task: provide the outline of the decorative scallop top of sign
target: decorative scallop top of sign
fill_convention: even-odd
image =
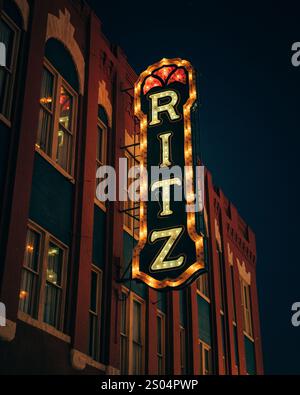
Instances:
[[[196,232],[193,155],[192,148],[191,110],[196,100],[195,75],[193,68],[188,61],[179,59],[163,59],[142,73],[135,86],[135,113],[140,122],[140,168],[141,172],[140,231],[139,242],[133,253],[132,272],[133,278],[141,280],[155,289],[174,288],[182,287],[197,273],[204,268],[203,236]]]

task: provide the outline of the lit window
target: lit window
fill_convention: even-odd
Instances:
[[[165,318],[163,314],[164,313],[159,312],[157,316],[157,347],[158,367],[158,374],[161,375],[165,374]]]
[[[209,273],[203,273],[205,274],[201,274],[197,280],[197,289],[199,293],[207,298],[211,297],[210,296],[209,291],[208,274]]]
[[[187,373],[186,366],[186,335],[185,328],[182,326],[180,326],[180,360],[181,374],[184,375]]]
[[[93,266],[91,273],[91,285],[90,298],[89,321],[89,355],[95,360],[100,361],[100,319],[101,305],[102,283],[102,278],[101,271],[97,267]]]
[[[211,375],[212,373],[212,358],[211,347],[209,346],[205,343],[199,340],[200,360],[200,375]]]
[[[59,330],[63,329],[64,306],[64,302],[66,290],[65,282],[67,254],[67,248],[57,241],[50,235],[31,223],[28,228],[22,273],[19,300],[19,310],[32,317],[48,324]]]
[[[77,95],[57,71],[50,66],[47,62],[44,67],[42,81],[40,104],[40,109],[39,122],[36,146],[55,162],[54,163],[69,174],[73,174],[74,156],[74,147],[77,99]]]
[[[242,279],[240,279],[241,283],[241,295],[243,314],[243,319],[244,329],[245,333],[251,337],[253,337],[252,312],[251,314],[251,301],[250,286]]]
[[[14,88],[15,76],[17,64],[17,57],[19,46],[20,34],[20,30],[10,18],[3,13],[1,13],[0,26],[0,42],[4,44],[6,51],[5,55],[6,61],[6,65],[0,67],[0,114],[8,120],[10,120],[11,114],[13,94]]]

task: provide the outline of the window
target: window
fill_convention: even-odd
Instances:
[[[136,300],[133,300],[133,325],[132,348],[132,374],[142,374],[143,370],[143,350],[142,327],[142,306],[140,302]]]
[[[236,322],[236,303],[235,296],[234,279],[234,271],[233,266],[230,266],[231,283],[232,295],[233,313],[233,320],[235,324]]]
[[[98,118],[97,131],[97,143],[96,164],[96,172],[102,166],[106,165],[107,163],[107,129],[103,122]],[[99,184],[102,180],[98,178],[96,178],[96,191]],[[103,202],[99,202],[103,208],[105,208],[105,204]],[[98,198],[96,201],[98,202]]]
[[[252,338],[253,336],[252,314],[251,311],[251,301],[250,286],[242,279],[240,279],[241,283],[241,298],[242,302],[243,316],[244,330],[246,334]]]
[[[145,320],[144,301],[136,295],[123,288],[120,304],[121,302],[121,313],[120,338],[121,346],[120,344],[121,358],[121,374],[144,374],[144,354]]]
[[[61,315],[61,311],[63,288],[63,270],[64,254],[64,250],[58,246],[58,245],[51,241],[49,244],[47,257],[46,278],[45,291],[44,314],[44,321],[50,325],[58,328],[60,327]]]
[[[97,133],[97,163],[98,167],[102,166],[106,164],[107,143],[107,129],[103,123],[98,118]]]
[[[41,92],[39,122],[37,140],[36,146],[50,158],[59,168],[72,175],[74,164],[74,147],[76,124],[77,96],[75,92],[55,69],[51,66],[49,62],[45,62],[43,72]]]
[[[0,67],[0,113],[5,119],[10,120],[11,116],[12,103],[16,70],[17,66],[17,57],[19,48],[20,34],[21,34],[20,30],[14,22],[5,14],[1,12],[0,27],[0,42],[4,44],[6,49],[6,65]]]
[[[223,253],[218,248],[217,250],[219,265],[219,286],[220,302],[220,306],[222,312],[224,309],[224,293],[225,287],[224,280],[224,266]]]
[[[157,316],[157,347],[158,367],[158,374],[161,375],[165,374],[165,318],[163,314],[164,313],[159,312]]]
[[[128,326],[128,293],[126,292],[122,292],[121,301],[121,312],[120,335],[120,339],[121,361],[121,374],[128,374],[128,355],[129,357],[128,348],[129,343]]]
[[[180,360],[181,374],[184,375],[187,373],[186,366],[186,335],[185,328],[182,326],[180,326]]]
[[[212,373],[212,358],[211,347],[209,346],[205,343],[199,340],[200,358],[200,375],[211,375]]]
[[[208,277],[208,273],[203,273],[205,274],[201,274],[197,280],[197,291],[202,295],[200,296],[205,296],[208,300],[210,296],[209,293],[209,288]]]
[[[23,265],[22,274],[21,288],[20,293],[20,310],[33,317],[36,317],[37,309],[37,301],[38,297],[37,292],[37,288],[39,280],[39,265],[41,246],[41,234],[37,232],[32,229],[28,229],[27,234],[26,245]]]
[[[94,360],[99,361],[100,359],[100,321],[101,307],[102,285],[102,273],[96,266],[92,266],[91,275],[90,301],[89,318],[89,354]]]
[[[26,314],[59,330],[63,328],[64,307],[65,301],[66,285],[67,248],[48,233],[42,230],[31,222],[28,227],[24,258],[21,281],[19,300],[19,310]]]

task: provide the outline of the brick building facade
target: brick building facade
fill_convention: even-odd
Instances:
[[[109,43],[102,32],[100,20],[84,1],[58,0],[0,0],[1,18],[0,41],[5,43],[7,50],[7,65],[1,69],[0,106],[0,301],[6,305],[7,325],[0,328],[0,373],[119,374],[263,374],[263,369],[256,281],[256,254],[255,235],[239,215],[236,209],[213,183],[211,174],[207,171],[205,175],[206,221],[208,272],[184,290],[161,293],[128,278],[124,272],[130,263],[133,249],[139,235],[136,229],[138,222],[120,202],[101,203],[95,198],[97,166],[108,163],[118,169],[119,158],[126,157],[131,164],[136,163],[136,123],[133,112],[133,87],[137,77],[120,48]]]

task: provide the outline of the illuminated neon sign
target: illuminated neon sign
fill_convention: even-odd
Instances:
[[[187,281],[204,267],[203,236],[196,232],[196,214],[193,208],[195,195],[194,190],[194,175],[191,118],[191,111],[196,100],[195,74],[193,68],[189,62],[181,59],[164,59],[151,66],[141,74],[135,86],[135,113],[140,122],[140,154],[141,184],[140,191],[142,197],[140,203],[140,227],[139,242],[134,251],[132,265],[132,278],[141,280],[151,287],[161,289],[168,287],[175,288],[183,286]],[[155,167],[160,169],[160,173],[154,181],[150,175]],[[176,199],[176,193],[184,188],[185,192],[185,199]],[[181,170],[182,178],[170,172],[174,167]],[[146,176],[142,176],[145,169]],[[152,196],[157,196],[153,201]]]

